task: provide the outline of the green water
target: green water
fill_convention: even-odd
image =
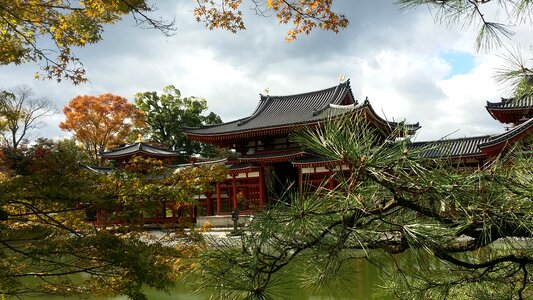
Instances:
[[[325,291],[318,294],[307,294],[294,283],[287,282],[276,289],[279,295],[283,295],[283,299],[300,300],[328,300],[337,299],[348,300],[389,299],[382,294],[376,296],[376,292],[382,282],[382,277],[386,277],[378,268],[364,260],[355,261],[349,266],[350,270],[347,274],[340,274],[349,279],[349,286],[343,285],[344,289],[338,288],[334,288],[334,290]],[[210,298],[210,293],[198,294],[193,293],[194,288],[187,282],[182,282],[168,294],[148,289],[145,291],[149,300],[206,300]],[[69,298],[54,296],[42,296],[38,297],[24,297],[25,300],[35,299],[50,300],[69,300],[80,299],[76,297]],[[91,297],[82,299],[95,300],[125,300],[128,298],[122,296],[118,297]],[[310,271],[303,268],[302,272]],[[331,296],[332,291],[336,296]],[[294,277],[297,277],[295,273]]]

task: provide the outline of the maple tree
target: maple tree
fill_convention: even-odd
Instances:
[[[104,25],[117,23],[126,15],[131,14],[136,24],[148,28],[154,28],[169,36],[175,32],[174,21],[151,17],[150,13],[155,11],[154,1],[146,0],[86,0],[82,1],[54,0],[5,0],[0,2],[0,65],[16,64],[17,65],[29,62],[41,62],[42,73],[36,73],[37,78],[54,79],[58,81],[66,79],[76,84],[87,82],[86,71],[81,60],[76,56],[74,48],[97,43],[102,40]],[[348,22],[345,16],[332,11],[332,0],[303,0],[297,1],[275,0],[248,0],[259,14],[265,16],[267,10],[274,11],[279,21],[284,24],[293,23],[293,28],[288,32],[287,40],[293,40],[301,33],[309,34],[316,27],[336,32],[347,26]],[[198,6],[194,11],[194,16],[198,22],[204,22],[209,29],[222,28],[234,32],[245,29],[241,9],[242,0],[195,0]]]
[[[337,13],[332,10],[333,0],[301,0],[297,1],[283,0],[266,0],[266,9],[260,0],[250,0],[257,13],[264,16],[269,11],[274,12],[280,24],[291,24],[292,28],[287,31],[286,41],[292,41],[302,34],[309,34],[315,28],[337,32],[348,25],[348,20],[344,14]],[[194,14],[198,22],[204,22],[207,28],[212,29],[220,28],[235,32],[245,29],[245,26],[241,10],[242,0],[196,0],[198,7],[194,9]]]
[[[156,9],[146,1],[140,0],[89,0],[79,1],[57,0],[8,0],[0,2],[0,65],[19,64],[30,62],[43,62],[41,68],[44,74],[36,74],[36,77],[43,77],[60,81],[65,78],[76,84],[86,81],[85,70],[81,62],[72,51],[72,47],[81,47],[99,42],[102,38],[103,25],[117,23],[124,15],[132,14],[138,25],[159,29],[165,34],[172,34],[174,21],[165,21],[152,18],[147,15]]]
[[[198,192],[207,189],[212,179],[225,178],[225,167],[218,165],[189,168],[170,173],[158,161],[136,159],[129,165],[110,174],[101,174],[79,168],[79,161],[85,160],[85,155],[72,139],[56,142],[46,139],[41,139],[24,152],[26,164],[18,170],[1,170],[0,179],[0,297],[40,296],[47,294],[84,297],[98,295],[126,295],[130,299],[147,299],[142,289],[146,287],[168,291],[185,270],[192,268],[187,259],[201,248],[201,241],[183,238],[179,245],[170,247],[144,233],[142,226],[131,226],[122,228],[106,227],[97,228],[85,219],[83,210],[78,206],[100,207],[122,204],[124,209],[139,214],[145,213],[157,207],[156,203],[164,199],[182,203],[191,203]],[[121,234],[126,228],[128,233]]]
[[[64,130],[72,132],[76,140],[83,144],[85,148],[95,161],[99,152],[122,144],[132,132],[144,126],[144,114],[136,108],[124,98],[119,96],[107,93],[99,96],[78,96],[74,98],[62,109],[67,119],[58,126]]]

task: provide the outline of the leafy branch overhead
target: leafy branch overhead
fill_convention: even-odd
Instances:
[[[422,6],[427,6],[434,14],[434,18],[438,22],[450,25],[458,25],[467,28],[473,26],[479,26],[478,34],[475,42],[475,46],[478,51],[489,51],[492,49],[501,47],[505,45],[505,39],[510,39],[514,33],[511,27],[517,24],[533,24],[533,2],[528,0],[430,0],[398,0],[397,3],[401,9],[406,10]],[[505,20],[500,22],[499,19]]]
[[[0,2],[0,65],[18,65],[30,62],[41,63],[41,72],[36,73],[35,77],[60,81],[65,79],[75,84],[87,82],[86,70],[81,60],[75,53],[75,48],[97,43],[101,41],[105,25],[118,23],[125,15],[131,14],[137,26],[156,29],[168,36],[175,33],[175,20],[165,20],[150,16],[157,8],[148,0],[91,0],[79,1],[57,0],[7,0]],[[302,33],[308,34],[316,27],[337,32],[348,25],[348,20],[344,15],[333,12],[331,7],[334,0],[321,1],[317,0],[294,1],[268,0],[266,4],[259,0],[249,0],[257,13],[265,17],[267,11],[273,11],[282,24],[292,23],[293,28],[288,31],[287,40],[293,40]],[[241,4],[243,0],[196,0],[197,6],[193,13],[197,21],[202,22],[210,29],[222,28],[234,32],[245,29]]]
[[[333,0],[301,0],[297,1],[277,0],[266,0],[266,9],[261,0],[250,0],[253,8],[258,15],[266,16],[270,10],[275,14],[280,24],[291,24],[292,28],[287,31],[286,41],[292,41],[302,34],[310,34],[316,27],[326,30],[337,32],[345,28],[348,24],[348,20],[344,14],[337,13],[332,10]],[[203,22],[211,30],[218,28],[225,29],[235,33],[235,32],[246,29],[241,9],[242,0],[196,0],[198,7],[194,9],[194,14],[198,22]]]
[[[148,14],[156,9],[144,0],[91,0],[79,1],[57,0],[34,0],[28,1],[16,0],[0,1],[0,64],[4,65],[13,64],[17,65],[29,62],[41,62],[42,73],[37,73],[36,78],[54,79],[58,81],[66,79],[76,84],[87,81],[85,68],[79,58],[73,52],[73,47],[81,47],[99,42],[102,38],[103,26],[107,24],[113,24],[121,20],[124,15],[132,14],[137,25],[158,29],[166,35],[171,35],[174,31],[174,20],[166,21],[152,18]]]

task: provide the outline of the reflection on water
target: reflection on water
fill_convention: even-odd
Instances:
[[[383,299],[389,299],[381,294],[378,296],[374,293],[380,286],[383,274],[379,268],[363,260],[352,261],[350,270],[344,270],[345,274],[341,274],[341,276],[348,276],[352,284],[349,287],[349,291],[345,291],[340,289],[333,291],[325,291],[324,293],[308,295],[293,282],[292,284],[288,283],[280,287],[281,291],[286,299],[297,300],[329,300],[333,299],[352,300]],[[209,300],[210,294],[196,294],[192,293],[192,288],[187,281],[174,289],[169,294],[148,289],[146,290],[147,298],[151,300]],[[28,297],[22,298],[28,300],[32,299],[53,300],[71,300],[78,299],[78,297],[65,298],[65,297],[40,296],[41,297]],[[121,296],[119,297],[91,297],[82,299],[95,300],[126,300],[128,297]],[[332,292],[336,296],[331,296]]]

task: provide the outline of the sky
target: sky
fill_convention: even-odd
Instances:
[[[477,53],[474,48],[476,30],[438,24],[426,7],[402,12],[391,0],[335,0],[334,9],[343,12],[350,19],[348,27],[337,34],[317,30],[290,43],[284,41],[288,28],[279,24],[275,17],[258,17],[249,9],[250,1],[242,4],[247,29],[236,34],[220,30],[211,31],[193,18],[194,1],[152,1],[159,9],[154,16],[176,19],[177,34],[168,37],[156,31],[134,27],[132,18],[128,16],[118,24],[106,26],[102,42],[74,50],[85,65],[90,82],[76,86],[69,82],[43,81],[33,79],[40,66],[36,64],[0,66],[0,90],[22,85],[32,88],[36,96],[49,98],[57,107],[58,112],[44,120],[44,127],[31,133],[31,138],[46,137],[55,139],[69,137],[70,133],[59,130],[58,125],[64,119],[61,108],[77,95],[96,95],[111,93],[122,96],[133,102],[135,93],[149,91],[161,92],[165,86],[173,84],[185,96],[204,97],[208,102],[209,110],[221,116],[223,121],[230,121],[250,115],[258,104],[259,94],[268,89],[270,95],[287,95],[308,92],[336,86],[340,74],[350,80],[354,95],[361,103],[367,96],[374,109],[384,118],[395,121],[419,122],[422,127],[414,139],[419,141],[500,133],[504,130],[502,125],[490,117],[485,108],[486,101],[494,102],[511,95],[509,89],[496,83],[493,77],[496,69],[502,65],[501,52]],[[532,26],[513,26],[515,34],[510,42],[531,50]]]

